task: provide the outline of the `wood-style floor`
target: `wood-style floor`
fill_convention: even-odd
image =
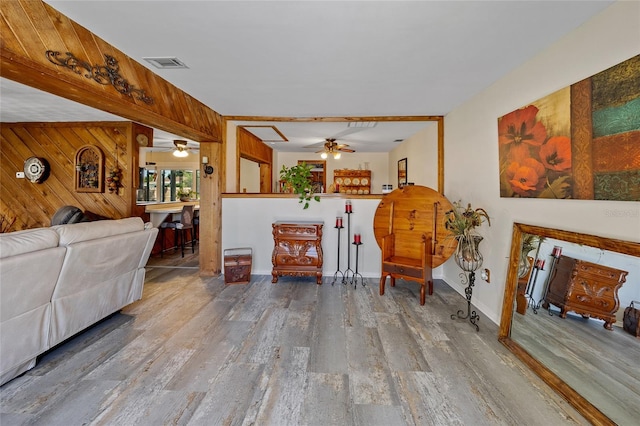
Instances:
[[[418,284],[400,281],[383,296],[378,295],[377,283],[369,279],[367,287],[332,286],[330,277],[319,287],[312,278],[284,278],[272,285],[270,276],[254,276],[249,285],[225,285],[223,277],[201,278],[195,269],[149,268],[143,298],[42,356],[35,368],[0,388],[1,426],[18,425],[477,425],[583,425],[588,423],[534,375],[497,341],[497,327],[481,316],[480,332],[463,320],[450,320],[450,314],[466,306],[464,299],[444,283],[436,281],[433,296],[428,296],[425,306],[418,305]]]
[[[514,314],[514,320],[511,338],[587,399],[620,426],[640,424],[640,340],[616,326],[611,330],[604,329],[603,321],[569,313],[565,319],[559,317],[559,309],[553,307],[551,311],[554,315],[549,315],[547,310],[541,309],[536,316],[529,308],[525,315]]]

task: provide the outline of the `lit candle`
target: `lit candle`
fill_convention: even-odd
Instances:
[[[361,235],[359,234],[354,234],[354,243],[359,244],[361,243]]]
[[[347,200],[345,206],[345,212],[348,213],[352,213],[352,205],[350,200]]]
[[[336,217],[336,228],[341,228],[343,225],[343,218],[341,217]]]

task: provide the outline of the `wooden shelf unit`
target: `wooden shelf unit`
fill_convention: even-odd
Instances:
[[[336,169],[334,172],[334,177],[333,181],[334,187],[339,184],[339,192],[344,194],[355,195],[366,195],[371,193],[371,170]]]

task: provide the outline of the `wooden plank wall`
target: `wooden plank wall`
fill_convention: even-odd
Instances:
[[[238,155],[238,161],[240,157],[260,163],[272,163],[273,155],[273,149],[265,144],[262,140],[251,133],[242,127],[238,127],[237,133]]]
[[[201,242],[200,253],[201,274],[206,275],[218,274],[221,269],[221,188],[220,179],[224,179],[224,151],[219,145],[224,143],[223,132],[225,125],[222,116],[193,97],[171,84],[90,31],[43,2],[38,0],[2,0],[0,7],[0,76],[52,93],[150,127],[160,129],[201,143],[201,155],[209,155],[210,162],[221,174],[203,184],[201,196],[201,214],[208,219],[201,222],[200,231]],[[92,65],[104,63],[104,54],[112,55],[119,63],[119,74],[135,87],[146,90],[148,96],[154,99],[154,104],[148,104],[118,92],[110,85],[102,85],[62,67],[49,62],[45,55],[47,49],[63,53],[70,52]],[[43,207],[42,218],[50,213],[52,207]]]
[[[137,145],[133,145],[133,127],[138,125],[128,122],[85,122],[81,123],[0,123],[0,213],[10,221],[16,220],[8,231],[50,226],[51,217],[63,205],[73,205],[100,215],[115,218],[132,216],[132,200],[134,206],[137,169]],[[103,152],[105,160],[104,178],[106,178],[110,169],[115,166],[115,150],[118,145],[118,167],[122,170],[124,187],[117,193],[110,193],[106,187],[104,193],[80,193],[75,191],[75,158],[77,150],[86,145],[92,145],[97,147]],[[51,169],[50,177],[42,183],[33,183],[26,179],[16,178],[16,172],[23,171],[25,159],[33,156],[45,158],[49,162]]]
[[[15,0],[0,2],[0,32],[2,36],[0,43],[1,72],[2,76],[117,115],[121,117],[198,141],[221,142],[222,117],[216,112],[156,74],[48,5],[40,1]],[[44,53],[49,50],[60,52],[63,59],[68,51],[81,60],[93,65],[105,65],[105,55],[111,55],[118,61],[119,75],[136,88],[143,89],[153,100],[153,104],[148,104],[131,96],[119,93],[111,84],[100,84],[85,76],[86,72],[78,73],[49,61]]]
[[[264,143],[261,139],[242,127],[237,127],[237,143],[236,170],[240,170],[240,159],[243,158],[259,163],[260,167],[260,191],[264,193],[272,192],[271,181],[271,177],[273,165],[273,149]],[[240,191],[240,173],[236,174],[236,192]]]

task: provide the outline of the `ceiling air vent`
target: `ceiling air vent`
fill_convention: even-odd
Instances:
[[[355,128],[372,128],[376,126],[378,122],[372,121],[358,121],[356,122],[350,122],[348,123],[348,127]]]
[[[177,69],[188,68],[185,63],[184,63],[177,58],[173,57],[154,57],[156,58],[148,57],[142,58],[153,65],[157,68],[162,69]]]

